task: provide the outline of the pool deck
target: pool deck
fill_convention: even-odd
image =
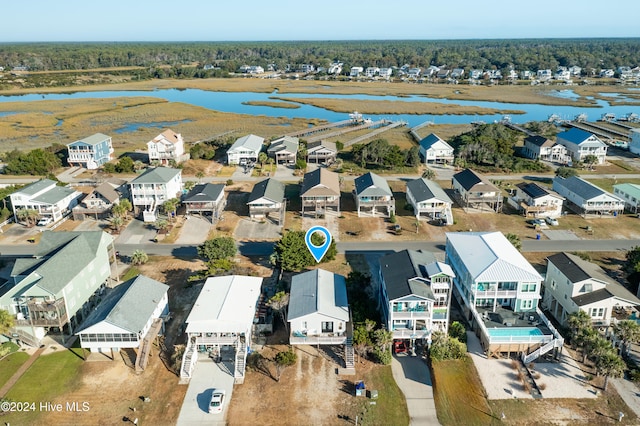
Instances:
[[[483,320],[484,325],[487,329],[500,328],[537,327],[543,335],[552,335],[551,331],[542,320],[536,312],[515,312],[510,309],[506,309],[502,307],[497,307],[494,313],[490,308],[477,307],[477,309],[479,314]]]

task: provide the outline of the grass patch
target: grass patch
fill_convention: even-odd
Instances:
[[[359,411],[358,415],[360,420],[359,424],[366,425],[400,425],[409,424],[410,420],[404,396],[393,378],[392,373],[391,366],[377,366],[362,378],[364,379],[368,389],[379,390],[379,396],[376,401],[376,405],[369,405],[369,400],[367,399],[360,401]]]
[[[490,425],[498,422],[487,402],[481,382],[470,357],[459,360],[450,360],[434,362],[433,366],[434,396],[438,419],[443,426],[452,425]]]
[[[244,105],[257,106],[263,106],[275,108],[296,109],[300,108],[300,105],[284,101],[279,102],[275,101],[246,101],[241,103]]]
[[[637,169],[634,168],[630,166],[627,162],[619,160],[614,160],[608,159],[608,162],[617,166],[627,171],[633,172],[637,172]]]
[[[121,278],[123,282],[133,278],[139,275],[140,275],[140,271],[137,267],[133,266],[130,266]]]
[[[35,402],[37,408],[40,401],[55,401],[58,396],[67,393],[75,386],[80,374],[80,367],[82,366],[81,349],[75,349],[63,350],[47,355],[40,356],[11,389],[6,397],[13,401]],[[41,413],[37,410],[34,412],[22,413],[13,413],[2,419],[8,423],[27,424],[36,424]]]
[[[233,174],[236,170],[236,166],[224,166],[218,171],[217,176],[222,177],[229,177],[233,175]]]
[[[18,368],[28,360],[29,356],[26,352],[16,352],[7,356],[0,361],[0,387],[4,385],[9,379],[18,369]]]

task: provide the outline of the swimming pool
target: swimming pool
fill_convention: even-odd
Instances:
[[[487,328],[488,332],[491,337],[510,337],[535,336],[541,336],[543,335],[542,331],[535,327],[506,327],[502,328]]]

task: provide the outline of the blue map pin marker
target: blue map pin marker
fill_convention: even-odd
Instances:
[[[328,229],[324,227],[320,226],[314,226],[307,231],[305,237],[305,242],[308,248],[315,260],[319,263],[324,256],[327,252],[331,244],[332,238],[330,233]],[[324,237],[324,243],[319,246],[315,246],[311,241],[311,236],[317,232],[321,233]]]

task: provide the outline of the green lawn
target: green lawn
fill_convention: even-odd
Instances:
[[[0,360],[0,387],[4,385],[8,380],[18,369],[22,364],[28,360],[29,356],[26,352],[15,352]]]
[[[410,420],[404,396],[394,380],[392,373],[391,366],[381,366],[373,369],[362,378],[366,384],[368,390],[378,390],[379,394],[375,405],[369,405],[369,398],[364,398],[360,403],[358,416],[360,425],[408,425]]]
[[[37,407],[40,401],[53,401],[60,395],[67,393],[75,384],[78,378],[83,361],[80,356],[82,350],[76,348],[69,350],[62,349],[54,353],[40,356],[11,389],[6,396],[10,401],[35,402]],[[13,413],[2,418],[3,422],[19,424],[35,424],[40,413],[37,409],[35,412],[25,413]]]
[[[490,425],[500,423],[499,419],[494,416],[484,394],[484,390],[476,371],[473,362],[469,356],[462,360],[447,360],[433,363],[434,398],[439,421],[443,426],[474,425]]]

